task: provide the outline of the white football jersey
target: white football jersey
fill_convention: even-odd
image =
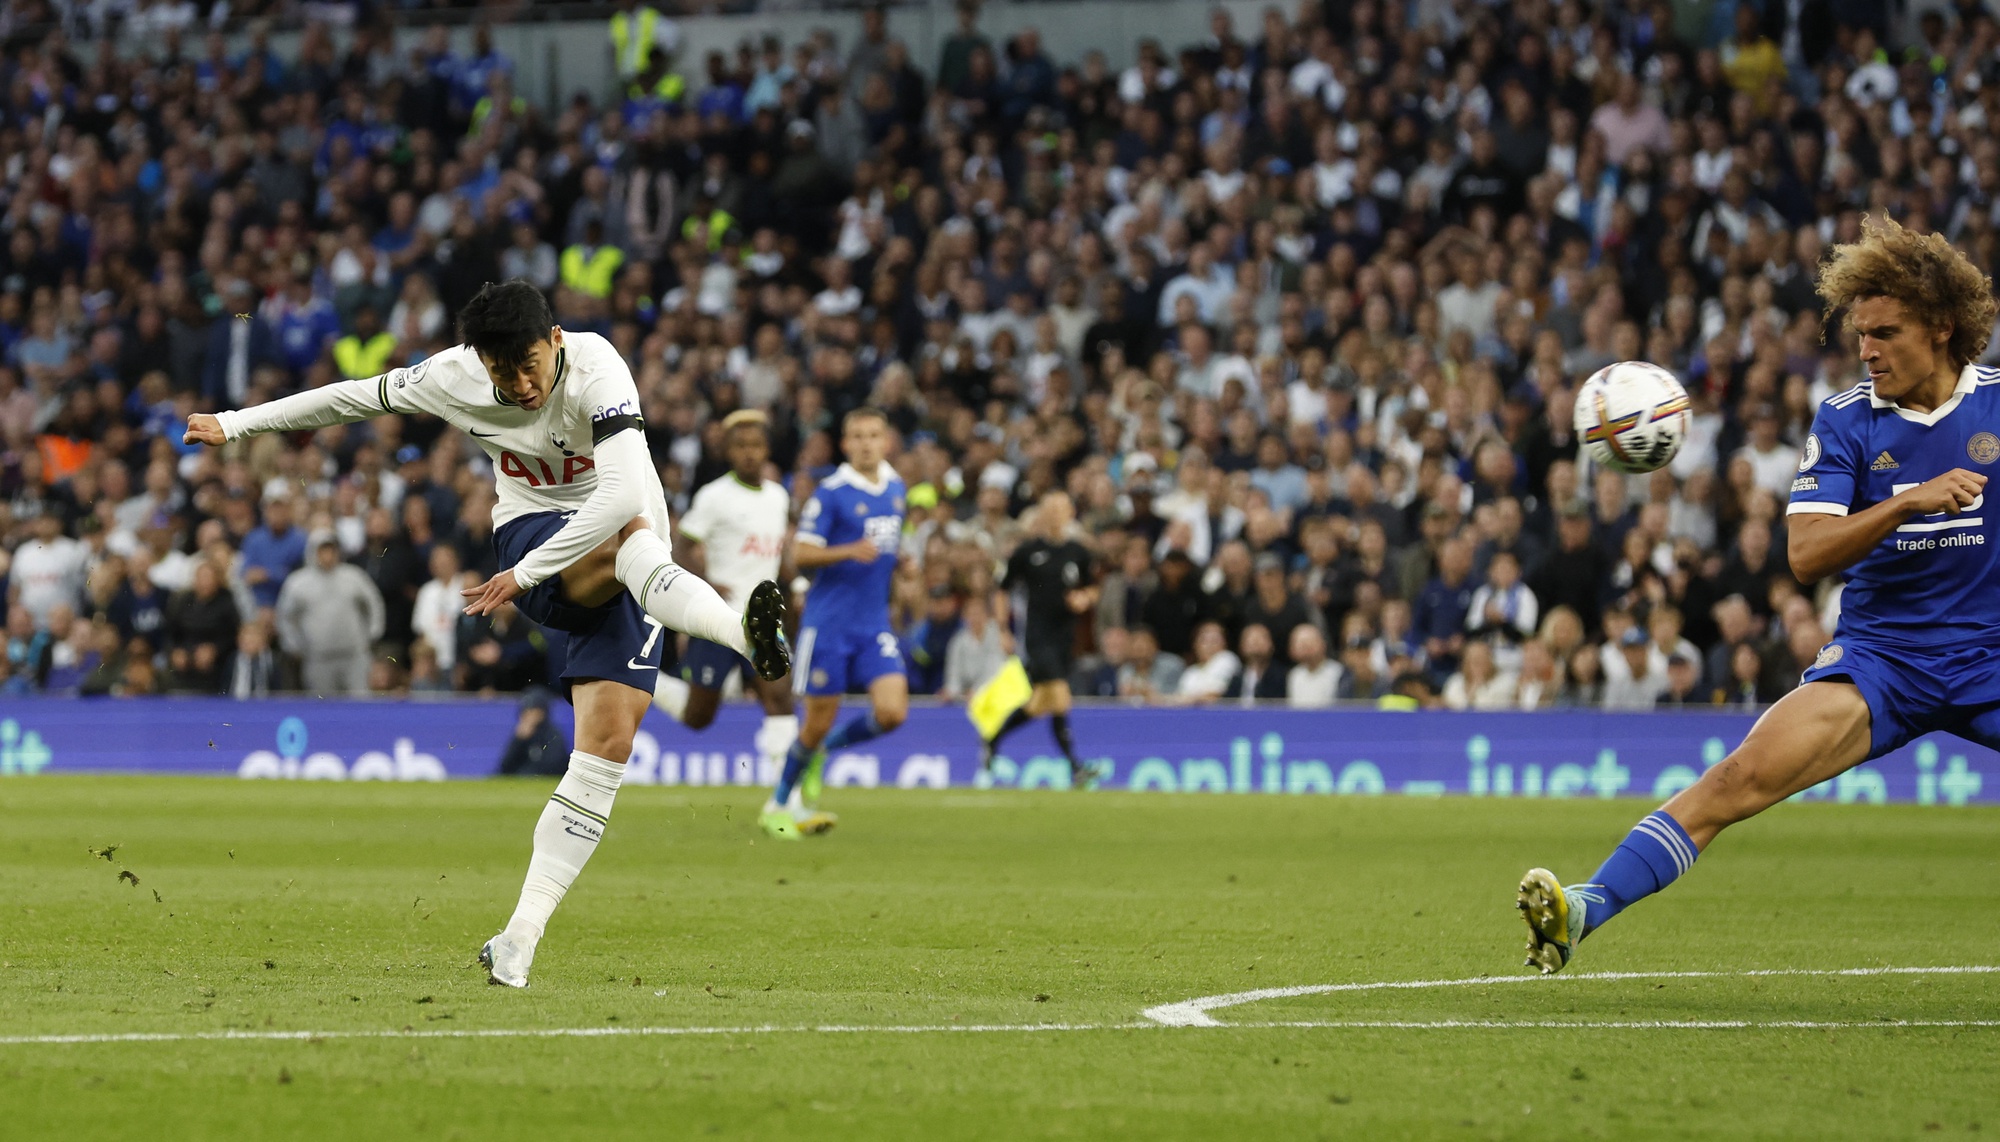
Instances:
[[[595,455],[602,438],[626,428],[642,427],[636,385],[624,360],[604,337],[590,333],[565,331],[556,382],[545,405],[532,412],[504,400],[474,350],[461,344],[416,364],[369,379],[344,381],[250,408],[217,414],[228,440],[260,432],[306,429],[360,420],[386,413],[435,415],[471,435],[494,462],[497,499],[493,517],[496,529],[514,519],[537,512],[573,513],[584,506],[598,486]],[[640,514],[663,541],[669,540],[668,509],[656,469],[632,474],[640,493]]]
[[[743,607],[757,583],[778,578],[790,511],[790,497],[781,484],[765,481],[755,487],[745,484],[732,472],[708,483],[697,491],[679,525],[682,534],[703,544],[706,562],[706,578],[732,606]]]

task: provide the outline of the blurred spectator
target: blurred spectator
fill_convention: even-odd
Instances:
[[[45,510],[33,523],[33,538],[21,544],[14,552],[8,578],[11,595],[9,618],[18,609],[35,628],[46,629],[51,612],[59,605],[74,606],[81,594],[90,557],[89,549],[81,542],[64,536],[64,521],[52,510]]]
[[[43,688],[52,662],[54,640],[49,631],[37,627],[33,616],[26,608],[17,606],[10,609],[7,618],[7,640],[6,645],[7,675],[4,681],[5,692],[18,695],[31,693]]]
[[[1185,704],[1207,704],[1222,696],[1241,668],[1241,660],[1228,649],[1225,632],[1221,624],[1213,621],[1205,621],[1197,628],[1194,638],[1193,654],[1180,675],[1175,692],[1176,699]]]
[[[520,698],[516,724],[498,766],[498,774],[512,776],[553,776],[565,772],[569,757],[569,743],[548,715],[553,696],[544,688],[537,686],[524,690]]]
[[[281,689],[277,656],[271,646],[270,627],[259,619],[242,624],[238,629],[235,653],[231,662],[227,692],[234,698],[264,697]]]
[[[490,615],[466,620],[460,627],[459,644],[465,651],[458,668],[464,680],[460,688],[485,693],[501,690],[516,690],[544,680],[547,672],[545,638],[510,603]]]
[[[1608,677],[1601,700],[1604,710],[1652,709],[1657,699],[1667,688],[1666,670],[1651,661],[1651,645],[1646,630],[1634,624],[1619,637],[1617,650],[1625,669],[1620,675]]]
[[[265,521],[243,537],[241,551],[241,578],[260,608],[274,608],[285,579],[305,562],[307,539],[303,530],[294,525],[295,510],[290,498],[280,497],[267,501],[263,506]]]
[[[1120,694],[1120,674],[1129,659],[1131,638],[1125,627],[1101,627],[1097,634],[1098,652],[1082,658],[1073,671],[1070,680],[1073,696],[1112,699]]]
[[[1119,667],[1119,696],[1146,701],[1160,700],[1178,693],[1180,679],[1186,665],[1180,657],[1162,650],[1155,634],[1150,628],[1142,626],[1131,630],[1129,640],[1130,652],[1125,663]]]
[[[1293,664],[1286,676],[1286,702],[1293,708],[1322,708],[1330,706],[1341,693],[1345,673],[1340,664],[1329,658],[1324,637],[1316,626],[1300,625],[1293,630],[1289,645]]]
[[[1241,614],[1243,623],[1260,625],[1266,628],[1274,645],[1289,648],[1294,630],[1307,625],[1320,626],[1324,621],[1303,597],[1291,589],[1287,579],[1283,557],[1268,551],[1255,558],[1254,592],[1244,605]],[[1275,656],[1279,668],[1288,668],[1292,661],[1290,653]]]
[[[1239,668],[1220,697],[1247,707],[1259,701],[1276,701],[1286,698],[1287,680],[1286,668],[1275,663],[1273,634],[1269,628],[1260,623],[1253,622],[1244,626],[1239,639]]]
[[[194,566],[190,586],[174,595],[168,606],[166,614],[168,661],[175,689],[207,693],[223,693],[229,656],[235,648],[241,619],[235,599],[226,588],[221,571],[212,561],[202,560]]]
[[[950,636],[943,658],[942,683],[937,692],[947,701],[964,701],[998,673],[1009,655],[1008,640],[1001,626],[993,617],[987,599],[972,595],[965,600],[960,612],[957,628]]]
[[[414,638],[422,641],[430,650],[435,666],[448,675],[456,660],[456,634],[464,603],[459,562],[456,550],[449,545],[439,544],[432,549],[429,562],[430,579],[420,587],[414,601],[411,623]]]
[[[1708,695],[1702,691],[1700,684],[1700,668],[1696,660],[1688,656],[1676,653],[1668,658],[1665,672],[1666,684],[1656,700],[1656,705],[1661,708],[1676,708],[1708,704]]]
[[[1442,701],[1451,709],[1501,710],[1515,708],[1518,694],[1516,676],[1497,669],[1492,645],[1482,642],[1467,643],[1458,670],[1449,677],[1442,693]]]
[[[302,687],[308,692],[322,694],[366,694],[372,643],[383,635],[385,618],[382,594],[360,569],[341,562],[337,539],[330,531],[315,533],[309,541],[313,561],[286,580],[275,608],[281,645],[300,661]]]

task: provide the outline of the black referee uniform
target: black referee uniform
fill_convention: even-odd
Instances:
[[[1003,586],[1024,591],[1026,600],[1022,658],[1031,682],[1038,684],[1068,680],[1072,667],[1076,615],[1068,608],[1068,593],[1093,584],[1091,551],[1072,539],[1055,545],[1039,537],[1026,539],[1018,545],[1006,567]]]
[[[1021,643],[1022,658],[1031,683],[1067,682],[1071,672],[1076,618],[1067,601],[1070,592],[1094,585],[1093,556],[1087,548],[1073,540],[1055,543],[1034,536],[1019,543],[1005,569],[1002,586],[1025,593],[1025,611]],[[1079,760],[1071,736],[1067,712],[1051,714],[1052,735],[1071,766],[1073,788],[1090,788],[1101,775],[1100,769]],[[989,768],[1002,738],[1032,719],[1025,706],[1013,712],[991,739],[982,743],[981,765]]]

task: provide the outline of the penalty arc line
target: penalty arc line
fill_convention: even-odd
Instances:
[[[1335,993],[1386,990],[1416,990],[1508,984],[1664,979],[1745,978],[1789,976],[1852,977],[1896,975],[1951,975],[2000,973],[2000,965],[1932,967],[1884,967],[1841,969],[1768,969],[1734,972],[1712,971],[1613,972],[1570,974],[1551,978],[1538,975],[1483,976],[1454,979],[1344,983],[1270,988],[1196,998],[1144,1009],[1141,1016],[1160,1025],[1178,1027],[1210,1027],[1225,1026],[1207,1012],[1267,1000]]]

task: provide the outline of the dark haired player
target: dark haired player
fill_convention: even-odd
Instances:
[[[511,603],[536,622],[566,633],[569,648],[563,684],[576,711],[575,751],[534,832],[533,853],[517,907],[507,926],[480,951],[493,983],[525,988],[535,948],[553,911],[600,841],[636,731],[653,695],[664,629],[684,631],[744,654],[764,679],[782,678],[790,664],[782,629],[784,596],[775,583],[760,583],[740,614],[671,558],[665,497],[645,442],[635,383],[624,360],[604,337],[556,328],[543,294],[525,281],[488,285],[463,308],[459,323],[464,344],[378,377],[332,384],[255,407],[190,418],[186,441],[217,445],[265,432],[311,429],[389,414],[434,414],[475,437],[496,470],[495,543],[503,570],[467,594],[467,614],[484,615]]]
[[[1049,715],[1053,736],[1071,768],[1072,788],[1090,788],[1101,776],[1100,769],[1079,760],[1068,725],[1072,696],[1068,679],[1072,668],[1076,616],[1095,607],[1098,597],[1091,552],[1070,534],[1075,523],[1074,504],[1065,491],[1045,492],[1034,511],[1033,534],[1018,544],[1007,563],[1002,588],[1023,593],[1022,658],[1033,690],[1027,703],[1011,714],[991,738],[981,743],[981,771],[989,770],[1002,738],[1038,716]]]
[[[793,555],[801,570],[818,571],[807,596],[799,633],[794,689],[805,697],[805,716],[774,793],[760,815],[760,825],[773,837],[792,840],[830,830],[836,819],[818,806],[828,752],[863,743],[900,726],[908,714],[908,685],[898,641],[890,626],[888,606],[899,549],[906,502],[903,481],[886,459],[890,429],[885,415],[869,407],[850,411],[842,421],[842,450],[848,461],[821,483],[801,511]],[[870,711],[834,728],[844,693],[866,691]],[[792,807],[794,789],[800,794],[800,807]]]
[[[1830,313],[1844,310],[1868,379],[1821,404],[1804,447],[1787,514],[1789,559],[1803,583],[1846,572],[1838,628],[1796,688],[1762,716],[1738,748],[1636,826],[1587,883],[1565,887],[1545,868],[1528,871],[1516,899],[1529,925],[1528,964],[1553,973],[1571,961],[1576,943],[1636,901],[1663,889],[1686,871],[1721,830],[1930,731],[1943,730],[1991,747],[2000,746],[2000,646],[1995,639],[1995,600],[2000,597],[2000,515],[1984,507],[1983,489],[2000,456],[2000,370],[1973,365],[1985,349],[1997,313],[1990,280],[1941,236],[1908,231],[1892,221],[1868,221],[1858,242],[1835,247],[1820,273],[1818,290]]]

